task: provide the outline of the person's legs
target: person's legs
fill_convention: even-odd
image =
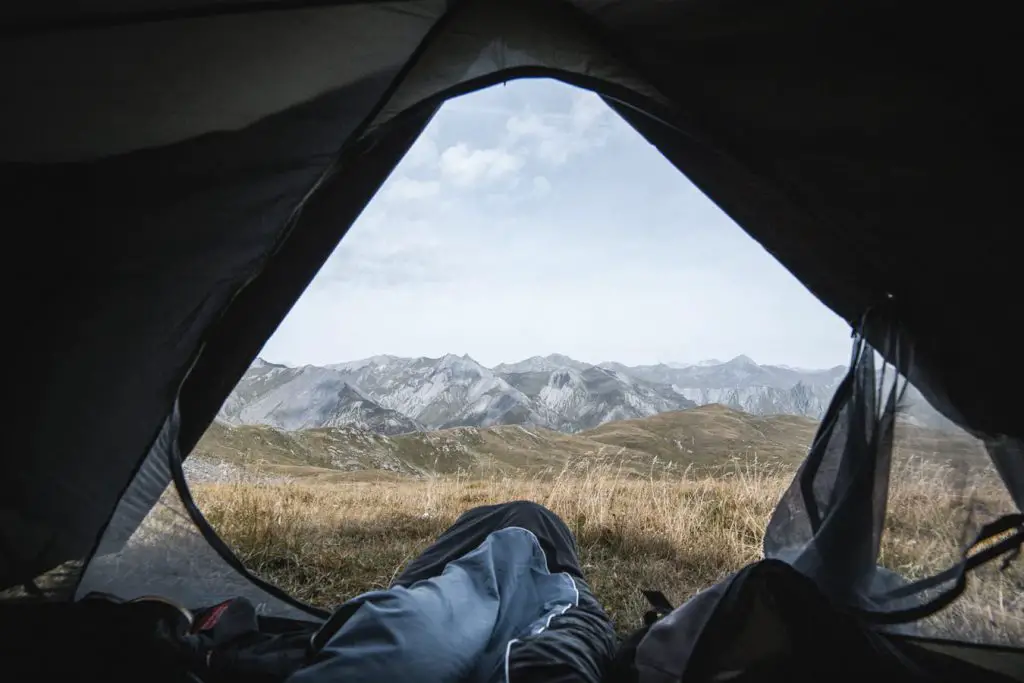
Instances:
[[[363,594],[340,607],[313,640],[316,661],[290,678],[288,683],[323,683],[336,680],[359,681],[392,680],[487,683],[495,681],[571,681],[575,683],[600,683],[616,645],[613,625],[584,580],[572,532],[556,514],[537,503],[518,501],[470,509],[405,569],[388,590]]]
[[[440,575],[447,564],[463,556],[478,547],[488,535],[503,528],[518,527],[528,530],[536,536],[547,558],[548,570],[553,573],[567,573],[576,578],[583,579],[574,536],[567,525],[552,511],[539,504],[528,501],[516,501],[494,505],[475,507],[462,514],[451,527],[420,555],[409,564],[392,584],[407,587],[418,581]]]

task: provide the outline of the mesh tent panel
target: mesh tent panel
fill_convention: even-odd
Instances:
[[[786,561],[814,580],[833,601],[867,612],[884,613],[923,608],[939,598],[956,584],[956,576],[905,596],[889,594],[957,563],[982,525],[1015,510],[1004,483],[985,454],[983,442],[963,433],[928,406],[914,408],[916,414],[905,415],[906,376],[888,364],[876,365],[876,353],[856,334],[850,370],[836,393],[806,458],[772,515],[764,539],[764,556]],[[966,589],[951,606],[925,618],[886,626],[887,630],[911,634],[1010,644],[1019,643],[1024,634],[1024,604],[1020,596],[1024,575],[1019,563],[1003,572],[993,563],[972,573]],[[900,458],[900,446],[926,433],[936,441],[935,458],[923,463]],[[905,351],[888,357],[908,359]],[[932,429],[920,429],[922,418]]]
[[[171,599],[191,609],[210,605],[234,597],[245,597],[255,605],[259,614],[313,621],[315,617],[266,592],[232,567],[204,538],[188,513],[172,482],[171,457],[176,457],[174,453],[178,419],[176,411],[165,424],[156,442],[122,498],[80,580],[75,597],[80,598],[94,591],[109,593],[125,599],[157,594]]]
[[[952,566],[985,525],[1017,510],[987,453],[984,442],[947,422],[940,430],[941,416],[930,407],[914,410],[916,421],[896,421],[888,510],[879,563],[915,580],[931,576]],[[916,623],[917,633],[922,636],[1001,645],[1019,645],[1024,639],[1024,562],[1011,562],[1004,571],[999,560],[979,567],[969,574],[965,591],[950,606]],[[919,595],[921,603],[949,588],[952,582],[946,582]],[[911,455],[930,452],[932,457]],[[927,420],[929,411],[937,420]]]

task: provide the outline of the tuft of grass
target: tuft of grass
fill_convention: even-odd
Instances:
[[[312,478],[277,484],[240,482],[196,486],[195,495],[210,521],[252,570],[309,602],[331,607],[363,591],[387,587],[401,569],[470,506],[525,499],[542,503],[562,517],[577,536],[584,573],[622,633],[636,628],[646,607],[639,589],[661,589],[677,604],[760,557],[764,528],[781,494],[792,478],[792,468],[739,458],[714,471],[652,468],[646,476],[610,460],[567,460],[559,470],[534,473],[453,474],[411,478],[395,477],[342,483]],[[974,482],[970,499],[954,493],[955,472],[929,461],[903,460],[895,471],[882,554],[882,563],[914,579],[947,567],[959,554],[965,526],[975,526],[1012,508],[991,479]],[[1024,642],[1024,572],[1019,561],[1004,572],[986,566],[971,577],[968,592],[950,609],[927,622],[928,633],[1012,643]]]

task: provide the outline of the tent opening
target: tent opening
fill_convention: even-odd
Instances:
[[[44,678],[139,678],[128,652],[146,653],[150,673],[207,680],[213,654],[179,631],[192,606],[209,606],[216,631],[223,598],[240,597],[245,634],[295,637],[287,674],[311,675],[317,630],[340,600],[373,586],[403,585],[422,545],[457,510],[522,495],[550,507],[517,502],[499,526],[558,520],[556,540],[570,562],[550,561],[540,534],[512,533],[516,569],[538,569],[549,599],[499,635],[484,622],[471,649],[448,637],[382,657],[389,666],[436,659],[456,667],[462,650],[479,652],[480,681],[510,680],[572,620],[589,632],[588,682],[597,683],[616,645],[615,629],[582,574],[617,621],[625,681],[832,677],[839,669],[862,678],[1020,679],[1024,460],[1019,329],[1019,122],[1010,103],[1018,38],[1008,14],[899,3],[541,0],[170,0],[7,4],[0,11],[4,107],[0,108],[0,189],[15,232],[4,264],[15,402],[13,442],[0,464],[1,657]],[[396,679],[359,661],[344,678]],[[158,594],[157,601],[86,600],[96,595]],[[179,657],[162,669],[169,625]],[[120,615],[161,613],[140,628]],[[459,547],[433,570],[475,554]]]
[[[679,602],[764,555],[764,533],[848,371],[850,329],[595,95],[553,80],[518,80],[454,99],[444,105],[402,159],[260,353],[184,463],[184,476],[208,522],[249,570],[306,604],[328,609],[360,592],[388,586],[405,563],[463,510],[477,504],[524,498],[547,504],[570,523],[581,544],[596,592],[626,632],[647,608],[638,589],[655,585]],[[1014,509],[981,443],[938,414],[912,386],[899,400],[880,564],[908,579],[924,578],[954,563],[972,530]],[[162,591],[188,604],[210,604],[235,595],[251,597],[265,613],[306,619],[316,616],[248,581],[199,532],[171,482],[173,466],[154,460],[141,468],[83,576],[78,594],[99,589],[130,597]],[[1021,565],[986,566],[955,605],[910,630],[917,635],[1012,644],[1024,638]],[[880,359],[872,370],[882,397],[893,384]]]

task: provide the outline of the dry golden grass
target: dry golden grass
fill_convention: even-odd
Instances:
[[[496,476],[487,480],[453,475],[417,479],[320,483],[313,480],[283,484],[209,484],[196,487],[195,495],[210,520],[251,568],[305,600],[330,607],[362,591],[388,586],[403,566],[470,506],[523,499],[540,502],[558,513],[576,533],[587,578],[622,632],[635,628],[645,607],[639,588],[658,588],[677,603],[761,556],[762,533],[779,495],[791,479],[792,471],[738,460],[717,472],[656,474],[644,478],[608,462],[575,461],[553,477]],[[950,493],[950,472],[933,464],[904,463],[895,477],[883,550],[883,563],[915,578],[945,567],[957,556],[967,516],[990,518],[1007,510],[994,484],[980,483],[971,501]],[[934,631],[986,636],[988,640],[1024,642],[1024,575],[1018,562],[1005,573],[986,566],[973,578],[968,594],[933,623]]]

